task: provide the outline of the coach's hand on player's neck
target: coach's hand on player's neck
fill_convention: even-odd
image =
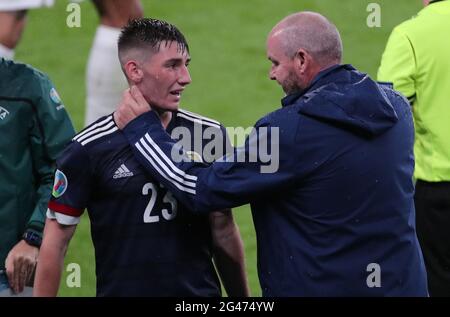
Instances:
[[[114,113],[114,120],[118,127],[122,129],[131,121],[140,115],[153,109],[151,107],[148,103],[143,96],[141,92],[137,86],[133,85],[123,93],[122,99],[115,112]]]

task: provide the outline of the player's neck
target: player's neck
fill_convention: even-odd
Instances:
[[[164,128],[165,129],[166,129],[172,118],[172,112],[170,111],[165,111],[157,110],[157,111],[159,114],[160,119],[162,124]]]

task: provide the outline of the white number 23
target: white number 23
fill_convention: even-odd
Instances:
[[[150,200],[146,208],[144,213],[143,218],[144,223],[150,223],[159,222],[160,218],[159,215],[152,215],[152,212],[157,200],[158,192],[156,186],[152,183],[146,183],[142,189],[142,194],[146,196],[150,194],[151,195]],[[163,208],[161,211],[162,217],[166,220],[171,220],[175,218],[177,213],[177,201],[173,196],[171,192],[167,191],[163,198],[163,203],[169,203],[171,207],[167,208]]]

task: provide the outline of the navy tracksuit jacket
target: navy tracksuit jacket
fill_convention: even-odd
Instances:
[[[150,173],[171,190],[175,197],[193,212],[201,213],[250,203],[257,235],[259,279],[264,296],[427,296],[426,275],[422,255],[415,232],[414,187],[413,181],[414,159],[413,153],[414,131],[410,106],[404,98],[387,86],[378,84],[349,65],[336,65],[318,74],[306,91],[282,99],[283,107],[263,117],[255,126],[257,133],[250,135],[244,147],[236,149],[232,155],[209,166],[201,163],[172,161],[170,153],[178,147],[163,129],[157,115],[153,112],[146,113],[132,121],[124,130],[137,158]],[[278,128],[279,140],[271,149],[279,148],[279,169],[274,173],[261,173],[263,161],[229,162],[248,153],[257,142],[277,135],[269,128]]]

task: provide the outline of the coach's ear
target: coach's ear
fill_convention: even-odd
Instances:
[[[295,68],[294,69],[296,73],[297,71],[300,75],[304,75],[311,66],[313,60],[311,55],[305,50],[301,48],[299,48],[294,57],[294,64]]]
[[[141,82],[143,78],[143,72],[140,68],[136,60],[130,60],[124,65],[124,69],[127,77],[132,83],[133,84],[137,84]]]

